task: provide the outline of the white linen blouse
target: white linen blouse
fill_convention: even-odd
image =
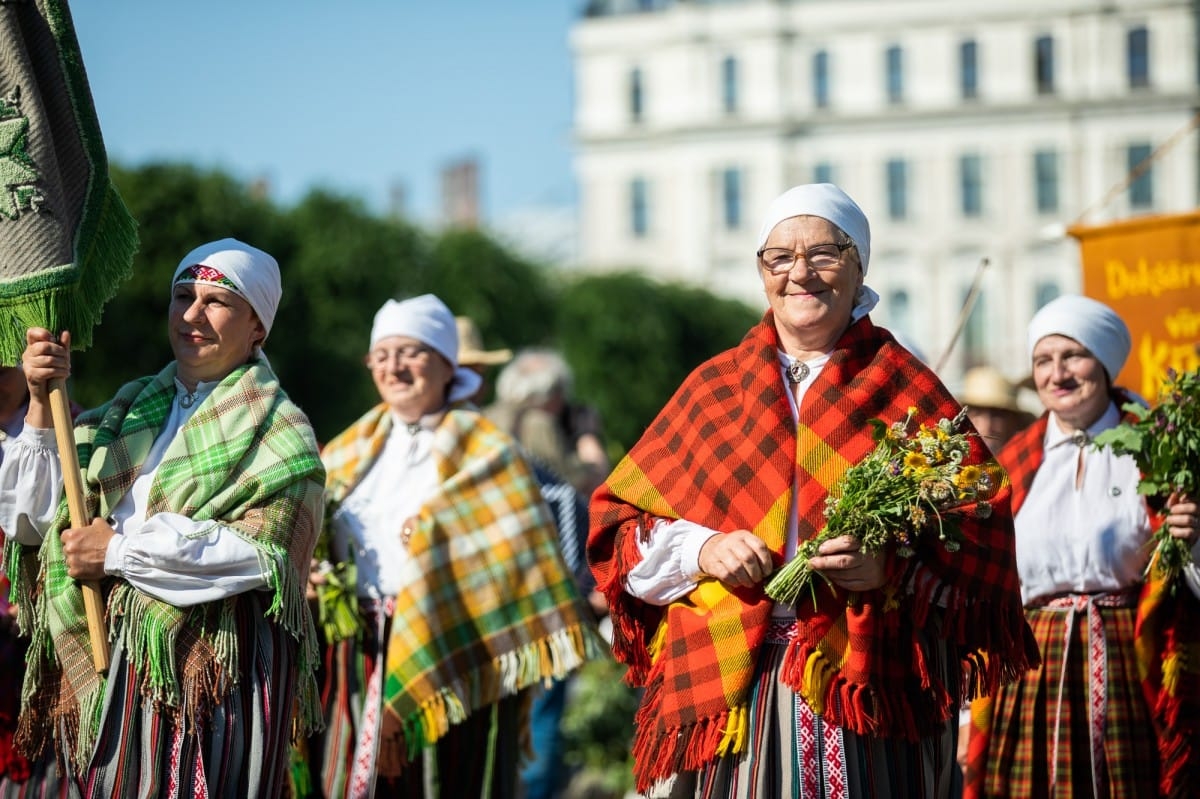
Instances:
[[[229,526],[211,521],[198,521],[176,513],[146,514],[149,489],[165,451],[179,430],[218,383],[201,383],[191,395],[177,380],[178,391],[169,414],[133,486],[113,510],[108,522],[118,534],[109,543],[105,558],[105,573],[123,578],[139,590],[170,604],[182,607],[218,600],[251,590],[268,588],[268,570],[258,550]],[[8,441],[0,468],[0,525],[8,537],[27,545],[38,546],[53,523],[63,489],[63,474],[53,430],[24,426],[20,434]],[[186,397],[190,407],[182,405]]]
[[[1116,592],[1141,583],[1150,555],[1151,524],[1144,498],[1136,492],[1140,476],[1133,456],[1114,454],[1110,448],[1098,449],[1086,441],[1120,422],[1120,410],[1112,403],[1101,418],[1086,430],[1087,438],[1082,446],[1060,427],[1057,417],[1051,412],[1044,440],[1044,459],[1015,518],[1017,562],[1023,602],[1027,605],[1061,594]],[[1193,547],[1193,561],[1185,567],[1184,576],[1190,588],[1200,596],[1200,572],[1195,564],[1199,544]],[[1083,475],[1076,485],[1080,467]]]

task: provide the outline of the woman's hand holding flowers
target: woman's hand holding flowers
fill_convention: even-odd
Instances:
[[[712,536],[702,545],[698,559],[699,567],[704,575],[714,578],[731,587],[750,587],[758,584],[771,574],[774,568],[771,552],[763,540],[748,530],[736,530],[729,533]]]

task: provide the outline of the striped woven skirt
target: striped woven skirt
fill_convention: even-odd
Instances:
[[[238,684],[212,708],[211,716],[190,727],[184,721],[162,714],[142,693],[143,676],[132,669],[122,646],[113,649],[99,738],[89,771],[78,788],[82,797],[154,797],[178,799],[238,797],[272,799],[285,795],[295,703],[297,644],[279,625],[264,619],[270,594],[245,593],[235,616],[239,643]]]
[[[434,799],[438,797],[512,799],[518,796],[518,776],[523,744],[528,742],[530,691],[524,691],[468,716],[463,722],[454,725],[434,746],[428,747],[394,779],[379,777],[376,767],[386,643],[392,621],[389,603],[359,600],[365,629],[361,648],[355,641],[344,641],[327,648],[322,691],[326,730],[309,741],[308,752],[312,783],[307,791],[295,791],[300,799],[366,799],[370,797],[405,797]]]
[[[738,756],[722,758],[698,772],[684,772],[649,793],[679,799],[885,799],[943,799],[950,796],[955,777],[958,718],[955,713],[939,734],[917,742],[860,736],[830,724],[814,714],[801,697],[779,681],[778,677],[789,637],[794,634],[794,626],[774,623],[760,658],[749,702],[751,728],[747,750]],[[951,669],[946,645],[939,639],[926,645],[930,668],[940,675],[952,694],[957,694],[960,679],[956,662]]]
[[[995,699],[985,787],[988,797],[1108,797],[1115,799],[1157,796],[1158,764],[1154,730],[1139,681],[1133,644],[1136,609],[1131,595],[1071,595],[1041,608],[1027,608],[1027,618],[1041,649],[1042,666],[1027,672],[1020,681],[1002,687]]]

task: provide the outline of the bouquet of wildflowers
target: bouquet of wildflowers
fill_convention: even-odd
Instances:
[[[962,535],[952,518],[973,504],[972,514],[984,518],[992,512],[988,501],[999,488],[1003,478],[995,465],[962,465],[970,450],[969,433],[962,431],[965,409],[952,420],[943,418],[931,427],[923,423],[912,431],[916,407],[909,407],[906,419],[890,424],[878,419],[871,420],[876,447],[864,460],[848,469],[827,497],[824,512],[826,524],[815,538],[800,543],[795,557],[774,575],[765,589],[768,596],[779,602],[795,603],[806,586],[815,599],[815,590],[810,583],[814,573],[809,564],[823,542],[847,535],[859,539],[863,553],[875,554],[894,544],[898,556],[912,557],[919,537],[935,532],[948,552],[958,551]]]
[[[318,539],[314,554],[315,565],[313,570],[317,579],[312,581],[318,610],[317,621],[321,626],[326,642],[331,643],[355,637],[361,627],[356,590],[356,567],[352,560],[331,563],[330,547],[332,534],[331,520],[338,506],[332,501],[326,503],[324,528]]]
[[[1125,403],[1123,410],[1135,417],[1136,421],[1124,422],[1097,435],[1093,442],[1095,446],[1110,446],[1115,453],[1132,455],[1142,475],[1138,490],[1140,494],[1168,499],[1172,494],[1189,493],[1194,498],[1200,479],[1200,371],[1179,373],[1169,368],[1166,381],[1160,391],[1158,404],[1152,409],[1137,403]],[[1192,556],[1187,542],[1172,537],[1165,524],[1154,534],[1152,542],[1157,556],[1150,560],[1172,584]]]

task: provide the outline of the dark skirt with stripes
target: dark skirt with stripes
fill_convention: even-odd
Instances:
[[[114,647],[107,685],[100,735],[90,768],[78,786],[79,794],[87,799],[106,797],[160,797],[167,799],[202,797],[258,797],[272,799],[285,795],[295,704],[297,642],[279,626],[264,617],[269,594],[249,593],[239,602],[237,616],[239,655],[237,685],[214,706],[210,717],[190,726],[182,720],[162,714],[142,693],[142,676],[134,671],[122,647]]]
[[[1000,690],[995,699],[985,787],[988,797],[1110,797],[1116,799],[1157,796],[1159,771],[1154,730],[1138,676],[1133,643],[1136,607],[1097,607],[1106,655],[1101,663],[1088,656],[1091,646],[1100,644],[1086,611],[1073,614],[1053,609],[1027,609],[1027,617],[1041,651],[1042,665]],[[1101,697],[1091,693],[1097,668],[1102,668]]]
[[[827,724],[812,712],[798,695],[779,681],[778,676],[787,642],[778,640],[765,645],[750,699],[750,739],[745,752],[738,756],[722,758],[700,772],[684,772],[656,787],[648,795],[684,799],[839,799],[943,799],[950,796],[955,777],[958,717],[955,713],[939,734],[914,743],[901,740],[867,737]],[[955,695],[960,681],[958,662],[951,663],[947,646],[940,639],[925,643],[931,666]]]
[[[438,797],[516,799],[522,749],[528,738],[530,691],[524,691],[470,715],[461,723],[452,725],[433,747],[428,747],[395,778],[381,777],[376,769],[381,700],[380,691],[392,618],[381,603],[362,601],[365,626],[362,645],[347,640],[327,649],[322,676],[322,701],[325,708],[325,730],[307,741],[308,770],[307,791],[296,790],[301,799],[332,799],[346,797],[404,797],[434,799]]]

